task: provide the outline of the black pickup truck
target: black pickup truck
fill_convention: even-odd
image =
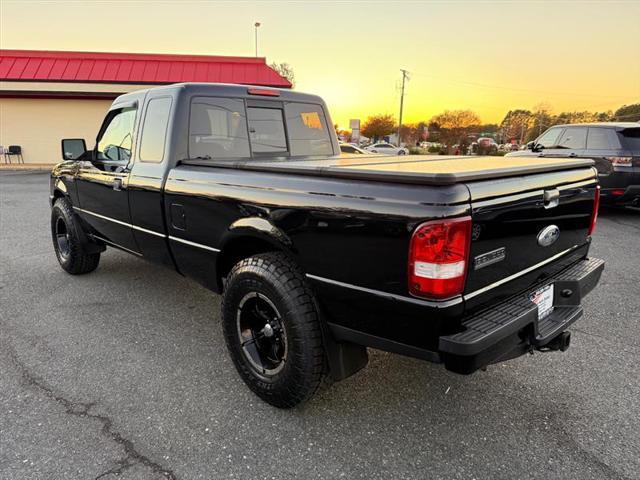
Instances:
[[[241,85],[179,84],[126,94],[113,101],[91,151],[81,139],[62,140],[63,160],[51,174],[51,226],[54,250],[63,269],[74,275],[95,271],[105,247],[113,247],[170,268],[223,295],[222,317],[224,337],[237,369],[248,386],[263,399],[277,407],[291,407],[309,398],[326,379],[341,380],[363,367],[368,361],[366,346],[445,364],[446,369],[463,374],[533,351],[565,350],[570,346],[569,325],[582,315],[581,300],[598,282],[605,263],[587,256],[600,202],[597,174],[590,159],[566,159],[418,156],[386,157],[375,156],[342,157],[326,106],[319,97],[291,91]]]

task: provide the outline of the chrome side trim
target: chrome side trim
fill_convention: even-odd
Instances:
[[[508,277],[507,277],[468,294],[464,295],[465,300],[472,298],[524,275],[545,265],[550,263],[572,251],[579,247],[575,244],[574,246],[561,252],[543,261],[529,267]]]
[[[73,206],[74,210],[106,220],[149,234],[163,238],[167,238],[171,240],[191,246],[211,251],[218,253],[221,250],[216,248],[179,238],[157,232],[125,222],[87,210]],[[112,244],[117,247],[135,254],[140,255],[140,253],[134,252],[111,242],[105,239],[95,236],[97,238],[108,243]]]
[[[116,243],[103,238],[97,235],[93,234],[89,234],[91,237],[101,241],[121,250],[134,254],[134,255],[142,257],[142,254],[138,252],[131,250]]]
[[[310,274],[306,274],[306,277],[318,281],[371,294],[399,301],[417,304],[427,306],[444,308],[461,303],[462,301],[462,297],[456,297],[450,300],[438,301],[432,301],[398,295],[383,291],[376,290],[365,287],[355,285]]]
[[[131,227],[132,228],[139,231],[156,236],[163,238],[164,238],[168,237],[164,234],[159,233],[151,230],[140,227],[132,224]]]
[[[167,237],[166,235],[152,230],[146,229],[142,227],[125,222],[106,216],[84,209],[74,206],[73,209],[80,212],[99,218],[109,221],[149,234],[163,238]]]
[[[106,216],[87,210],[74,206],[73,205],[73,209],[89,215],[119,224],[123,226],[130,227],[132,227],[132,225],[128,223]]]
[[[221,250],[219,249],[205,245],[190,241],[180,238],[169,235],[168,237],[170,241],[171,240],[191,246],[211,251],[218,253]]]

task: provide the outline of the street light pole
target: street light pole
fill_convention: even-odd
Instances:
[[[408,71],[401,68],[402,76],[402,86],[400,102],[399,124],[398,127],[398,147],[402,146],[401,145],[401,130],[402,126],[403,108],[403,104],[405,88],[405,82],[408,78]]]
[[[258,27],[260,27],[261,23],[259,22],[255,22],[254,26],[255,28],[255,55],[257,58],[258,54]]]

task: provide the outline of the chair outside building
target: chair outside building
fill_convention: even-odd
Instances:
[[[24,163],[21,146],[15,145],[10,145],[4,152],[5,163],[12,163],[11,159],[12,155],[16,157],[16,163]]]

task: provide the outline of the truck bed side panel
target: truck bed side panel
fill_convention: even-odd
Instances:
[[[330,310],[335,321],[349,327],[382,333],[394,319],[394,305],[419,303],[423,307],[429,303],[409,297],[406,286],[408,245],[411,233],[417,224],[433,218],[469,214],[469,193],[464,185],[433,187],[363,182],[235,170],[190,166],[180,166],[170,171],[165,188],[165,211],[170,218],[172,205],[181,205],[184,210],[186,230],[175,229],[171,218],[166,219],[171,248],[179,270],[210,288],[216,289],[216,266],[228,246],[241,235],[252,235],[251,228],[233,228],[238,225],[251,226],[249,220],[267,222],[272,226],[272,240],[288,250],[312,281],[323,291],[332,290],[332,295],[320,295],[320,300],[330,299],[324,307]],[[372,295],[356,295],[369,290],[378,292],[383,304],[387,305],[384,317],[371,301]],[[417,328],[393,328],[400,335],[416,338]],[[435,325],[439,310],[435,308],[431,318],[418,318],[422,325]],[[416,322],[415,310],[406,320]],[[351,311],[343,302],[354,302]],[[373,320],[382,318],[377,328]],[[396,307],[395,316],[401,316]],[[346,292],[340,295],[335,290]]]

